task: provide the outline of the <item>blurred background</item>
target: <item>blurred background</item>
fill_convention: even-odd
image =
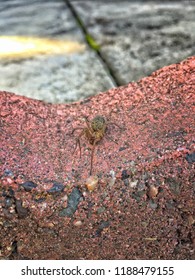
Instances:
[[[118,86],[123,85],[149,75],[156,70],[164,66],[179,62],[195,53],[195,1],[139,1],[117,0],[113,1],[89,0],[0,0],[0,90],[5,90],[29,97],[53,103],[64,103],[77,101]]]

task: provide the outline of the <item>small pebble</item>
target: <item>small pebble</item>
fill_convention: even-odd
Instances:
[[[123,170],[121,175],[121,179],[124,180],[130,177],[130,175],[128,171],[129,170]]]
[[[13,248],[9,246],[5,249],[7,249],[7,251],[11,251],[12,249]]]
[[[85,191],[83,191],[82,195],[84,196],[82,197],[87,197],[88,193]]]
[[[116,180],[115,173],[112,169],[110,172],[111,177],[108,184],[109,187],[113,187],[115,183]]]
[[[14,177],[14,175],[12,171],[7,169],[4,171],[4,176],[9,177]]]
[[[8,211],[13,214],[14,212],[15,214],[15,209],[12,208]]]
[[[130,183],[130,187],[133,188],[135,188],[137,186],[138,180],[134,180],[136,181],[131,181]]]
[[[75,187],[72,191],[68,197],[67,203],[67,207],[60,211],[59,216],[62,217],[66,216],[68,217],[72,217],[75,212],[76,211],[79,204],[82,198],[82,194],[80,190],[78,189],[80,188]]]
[[[78,227],[82,225],[82,221],[78,220],[77,220],[73,222],[73,225]]]
[[[53,228],[55,225],[51,222],[49,222],[46,224],[48,228]]]
[[[28,192],[37,187],[37,184],[31,181],[27,181],[22,184],[21,185],[25,190],[26,191]]]
[[[61,201],[65,202],[66,201],[68,200],[68,196],[66,195],[64,195],[61,199]]]
[[[150,186],[148,192],[148,196],[151,198],[155,198],[157,196],[158,192],[158,188],[154,187],[155,186]]]
[[[63,184],[56,182],[54,182],[53,185],[47,192],[50,193],[62,192],[64,190],[65,186]]]
[[[88,190],[91,192],[95,189],[98,183],[98,177],[96,176],[91,176],[89,177],[88,177],[85,184]]]

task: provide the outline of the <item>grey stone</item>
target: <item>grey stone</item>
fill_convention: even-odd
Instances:
[[[147,1],[143,2],[135,1],[120,1],[120,5],[115,1],[101,2],[103,1],[83,1],[70,1],[86,27],[89,34],[91,34],[96,41],[101,47],[100,52],[113,73],[118,83],[122,85],[131,81],[136,81],[145,76],[149,75],[154,71],[166,65],[178,62],[190,56],[194,55],[195,49],[195,1],[165,1]]]
[[[70,42],[76,42],[85,45],[84,51],[79,50],[69,53],[65,52],[58,54],[53,53],[47,54],[36,54],[30,57],[16,57],[10,58],[0,57],[0,89],[9,91],[29,97],[53,103],[59,103],[70,102],[84,99],[101,91],[107,90],[115,85],[111,78],[106,71],[102,63],[95,52],[87,47],[82,33],[70,10],[67,6],[64,1],[60,0],[41,1],[12,0],[0,2],[0,25],[1,35],[8,36],[12,35],[20,37],[21,36],[30,37],[34,36],[43,39],[47,38],[61,40],[67,40]]]
[[[82,194],[80,190],[76,187],[75,187],[70,194],[68,198],[67,207],[60,211],[59,216],[63,217],[65,216],[72,217],[75,212],[76,211],[80,201],[82,197]]]
[[[32,98],[42,100],[53,103],[60,103],[76,101],[94,95],[100,91],[105,91],[113,85],[110,79],[107,75],[101,64],[94,53],[90,51],[87,51],[81,54],[64,55],[44,56],[36,56],[35,58],[19,61],[13,61],[9,63],[0,63],[0,75],[1,79],[0,84],[1,89],[17,93]]]
[[[39,36],[60,38],[71,37],[75,36],[81,40],[83,40],[82,35],[70,11],[64,1],[60,0],[46,1],[40,1],[13,0],[8,1],[1,1],[0,6],[0,25],[1,35],[12,35]]]

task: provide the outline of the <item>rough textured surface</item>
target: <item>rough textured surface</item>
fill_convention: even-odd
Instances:
[[[28,1],[24,0],[11,0],[7,1],[1,1],[0,6],[1,17],[0,22],[1,35],[22,35],[46,37],[65,38],[70,38],[72,36],[78,39],[82,40],[82,34],[78,28],[76,23],[72,16],[72,15],[64,1],[58,0],[41,1],[37,0]]]
[[[195,126],[194,113],[195,91],[194,85],[195,77],[195,58],[193,57],[178,64],[163,68],[138,82],[114,89],[77,103],[64,105],[52,105],[22,97],[6,92],[0,92],[0,185],[0,244],[1,258],[16,259],[185,259],[195,259],[195,209],[194,198],[195,192],[194,169],[194,130]],[[89,191],[84,184],[89,176],[90,160],[90,147],[85,138],[81,139],[82,152],[81,160],[77,151],[73,154],[76,138],[80,132],[76,131],[72,134],[73,128],[85,126],[82,116],[89,116],[89,119],[98,114],[103,115],[110,121],[106,135],[98,145],[95,152],[93,176],[98,176],[99,183],[93,191]],[[110,137],[118,142],[110,141]],[[120,128],[113,124],[118,124]]]
[[[73,0],[71,2],[84,24],[87,30],[95,39],[101,47],[100,50],[101,54],[112,71],[119,85],[125,84],[131,81],[136,81],[141,78],[166,65],[176,63],[190,56],[194,55],[195,49],[195,20],[194,16],[195,10],[195,1],[134,1],[124,0],[120,2],[120,6],[116,1],[77,1]]]
[[[100,62],[94,53],[86,50],[84,51],[70,54],[52,55],[41,55],[19,61],[9,61],[9,63],[4,60],[1,62],[0,73],[2,79],[0,83],[1,88],[29,97],[52,103],[60,103],[77,101],[96,94],[97,88],[102,91],[114,86],[104,70]]]
[[[106,71],[103,65],[94,51],[88,48],[83,35],[79,27],[70,10],[63,0],[38,1],[14,0],[0,2],[0,28],[1,32],[0,41],[0,89],[20,94],[29,97],[53,103],[60,103],[76,101],[83,99],[89,96],[94,95],[98,92],[107,90],[115,85],[113,81]],[[54,52],[48,55],[48,44],[43,40],[48,39],[57,39],[53,43]],[[57,55],[55,49],[59,50],[61,42],[68,46],[72,52],[62,51]],[[43,39],[42,44],[42,55],[39,51],[40,46],[36,46],[32,49],[35,44],[33,37]],[[8,56],[2,55],[2,47],[5,48],[5,41],[1,41],[3,35],[9,41],[6,46],[8,52]],[[9,56],[18,49],[23,49],[27,54],[22,57],[19,55]],[[75,51],[74,47],[70,47],[75,43],[80,44],[80,50]],[[14,41],[13,35],[18,37],[19,45]]]

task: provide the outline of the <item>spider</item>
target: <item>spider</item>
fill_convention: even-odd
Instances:
[[[83,135],[85,136],[88,141],[91,146],[92,144],[91,153],[90,171],[90,175],[92,174],[93,166],[93,162],[95,147],[100,140],[104,137],[107,128],[107,124],[108,124],[106,120],[103,116],[97,115],[90,121],[89,121],[87,117],[84,117],[86,123],[86,127],[80,127],[73,129],[72,134],[73,134],[75,130],[79,130],[79,129],[83,130],[81,132],[76,139],[76,145],[73,154],[74,154],[78,146],[79,146],[80,156],[81,159],[81,144],[80,140]],[[109,137],[109,139],[116,143],[118,143],[116,141]],[[113,123],[111,123],[119,127],[120,128],[117,124]]]

